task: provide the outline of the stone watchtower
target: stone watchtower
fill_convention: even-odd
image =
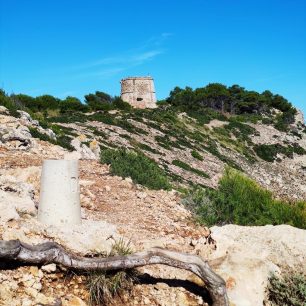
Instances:
[[[133,108],[153,108],[157,107],[156,104],[156,98],[153,78],[149,76],[145,77],[128,77],[121,80],[121,99],[126,102],[130,104]]]

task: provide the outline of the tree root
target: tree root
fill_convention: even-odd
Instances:
[[[59,244],[52,242],[48,242],[32,246],[17,240],[4,241],[0,239],[0,261],[7,262],[15,261],[24,264],[47,264],[52,263],[59,264],[65,267],[80,270],[90,271],[95,270],[101,270],[105,271],[130,269],[143,266],[157,264],[161,264],[187,270],[195,274],[203,280],[211,296],[213,302],[213,306],[228,306],[229,303],[226,291],[225,281],[212,270],[208,263],[204,261],[198,256],[181,253],[160,248],[153,248],[149,250],[125,256],[118,256],[103,258],[87,258],[76,255],[66,250]]]

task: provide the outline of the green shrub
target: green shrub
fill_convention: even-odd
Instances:
[[[274,225],[281,224],[288,224],[300,228],[306,228],[306,202],[301,201],[294,203],[290,203],[283,201],[274,199],[271,192],[259,186],[256,182],[237,171],[228,168],[221,179],[217,190],[208,190],[199,188],[190,193],[184,200],[184,204],[192,208],[197,216],[199,221],[209,226],[217,224],[228,224],[232,223],[242,225],[263,225],[270,224]]]
[[[201,161],[203,161],[203,159],[202,155],[200,155],[197,151],[193,150],[192,152],[191,150],[191,155],[195,158]]]
[[[288,273],[283,276],[278,276],[274,275],[270,277],[268,286],[267,287],[267,297],[268,301],[272,302],[272,305],[279,306],[306,306],[306,276],[303,274],[298,274],[293,271],[290,273]]]
[[[134,182],[141,184],[149,188],[154,189],[170,189],[171,187],[167,177],[162,169],[152,160],[140,152],[129,151],[122,148],[117,150],[109,149],[101,151],[101,163],[111,164],[111,172],[116,175],[124,177],[131,177]]]
[[[196,169],[185,163],[179,160],[174,160],[173,159],[172,164],[185,170],[188,171],[192,172],[196,174],[205,178],[209,178],[209,175],[202,171],[198,169]]]
[[[278,153],[283,154],[288,157],[291,158],[293,157],[293,153],[295,153],[299,155],[303,155],[306,154],[306,150],[302,148],[299,144],[295,143],[286,147],[280,144],[269,144],[271,145],[266,144],[254,145],[254,150],[259,157],[264,160],[269,162],[273,162],[276,158]]]

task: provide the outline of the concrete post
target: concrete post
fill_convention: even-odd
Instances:
[[[38,212],[38,220],[43,223],[49,225],[61,226],[81,224],[81,219],[80,196],[78,177],[78,160],[45,160],[43,163],[41,178],[40,198]]]

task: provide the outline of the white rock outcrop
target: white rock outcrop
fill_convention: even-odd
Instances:
[[[61,227],[49,226],[42,224],[34,219],[30,219],[25,222],[23,222],[19,228],[10,228],[5,231],[3,235],[3,240],[10,240],[19,239],[24,242],[31,244],[35,244],[50,241],[54,241],[59,243],[70,250],[77,253],[85,254],[89,252],[98,253],[109,253],[115,241],[117,241],[122,237],[117,233],[117,229],[115,225],[103,221],[83,220],[81,225],[74,225],[67,227]]]
[[[29,126],[37,128],[37,129],[40,133],[45,134],[51,138],[52,139],[56,140],[56,135],[51,129],[47,128],[45,129],[41,127],[38,120],[34,120],[27,112],[18,110],[17,112],[20,114],[20,120],[25,126]]]
[[[25,214],[36,215],[36,210],[34,200],[34,190],[32,185],[19,181],[13,176],[0,176],[0,212],[1,210],[0,219],[0,223],[4,223],[11,220],[15,220],[20,218],[20,214]]]
[[[216,270],[228,283],[228,292],[230,300],[235,306],[262,306],[265,295],[265,290],[269,276],[273,273],[278,273],[286,269],[291,268],[297,271],[302,269],[306,273],[306,231],[287,225],[271,226],[273,225],[251,227],[247,226],[228,225],[221,227],[211,227],[212,237],[216,242],[217,247],[216,251],[212,253],[212,259],[219,259],[221,263]]]
[[[16,125],[11,127],[5,124],[0,124],[0,142],[11,148],[22,150],[27,150],[31,148],[35,145],[35,141],[32,138],[32,136],[28,128],[28,127],[21,125],[17,123]]]
[[[71,141],[71,145],[73,146],[76,151],[74,152],[68,153],[65,155],[65,159],[97,159],[97,158],[94,152],[85,144],[81,142],[79,138],[76,138]]]

